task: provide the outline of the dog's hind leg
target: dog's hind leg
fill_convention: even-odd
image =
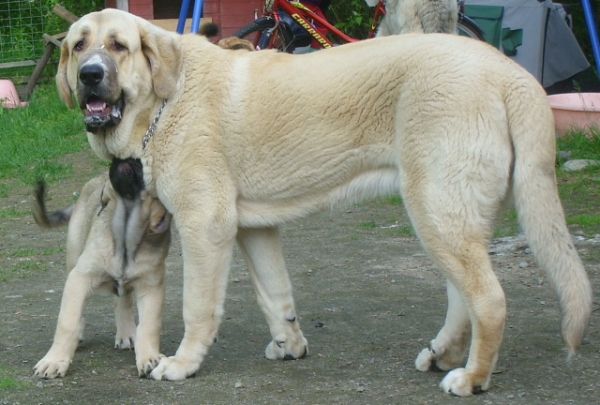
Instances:
[[[415,362],[416,368],[420,371],[447,371],[453,369],[462,365],[465,357],[470,335],[468,312],[461,297],[459,292],[449,279],[447,282],[448,306],[445,324],[438,334],[435,339],[431,340],[429,347],[422,350]]]
[[[496,219],[508,192],[508,164],[502,148],[495,148],[497,160],[468,158],[464,151],[457,152],[452,159],[438,159],[439,163],[430,161],[427,154],[421,162],[418,157],[403,167],[401,184],[404,191],[404,201],[414,227],[425,249],[450,283],[448,317],[445,325],[429,350],[436,352],[429,359],[427,352],[422,352],[417,360],[417,365],[423,368],[434,359],[440,368],[456,367],[464,346],[466,313],[471,324],[471,345],[468,360],[464,368],[456,368],[443,379],[441,387],[444,391],[460,396],[467,396],[488,389],[502,339],[506,310],[504,293],[493,270],[487,249]]]
[[[465,368],[456,368],[445,377],[440,386],[446,392],[461,396],[468,396],[488,389],[502,339],[506,310],[504,293],[493,271],[487,252],[487,243],[464,235],[457,234],[454,241],[432,234],[433,229],[423,232],[425,227],[416,226],[418,234],[430,233],[421,239],[427,251],[461,296],[464,306],[457,304],[456,294],[451,290],[449,316],[446,326],[439,332],[440,343],[435,339],[430,350],[447,350],[447,352],[437,353],[433,357],[439,357],[440,367],[456,367],[456,360],[464,345],[464,322],[463,313],[466,308],[471,324],[472,339],[469,357]],[[448,342],[452,342],[449,347],[443,348]],[[421,361],[424,355],[420,354]]]
[[[133,349],[135,344],[136,332],[136,328],[135,317],[133,307],[133,296],[130,292],[126,294],[119,295],[114,298],[114,305],[115,319],[117,331],[115,337],[115,348],[120,349]]]
[[[292,294],[292,288],[286,268],[283,255],[280,234],[277,226],[272,228],[250,229],[240,229],[237,236],[237,240],[248,265],[253,280],[258,302],[267,320],[273,340],[267,347],[265,354],[268,359],[278,359],[291,360],[303,357],[308,353],[307,342],[302,333],[296,314]]]

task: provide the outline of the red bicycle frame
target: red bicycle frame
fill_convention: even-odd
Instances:
[[[270,15],[279,24],[281,20],[278,10],[285,12],[300,25],[324,48],[329,48],[335,45],[312,22],[325,28],[343,41],[350,43],[359,41],[359,40],[348,36],[335,27],[328,21],[315,13],[310,9],[298,1],[290,0],[274,0],[270,9],[265,11],[265,15]],[[374,37],[375,31],[381,19],[385,14],[385,0],[380,0],[377,5],[369,33],[368,38]],[[272,36],[271,41],[276,40]],[[271,42],[270,46],[274,45]]]

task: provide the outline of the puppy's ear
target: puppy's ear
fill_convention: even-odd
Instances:
[[[180,75],[182,67],[182,50],[181,43],[177,40],[177,35],[157,27],[146,21],[140,19],[138,22],[142,47],[143,52],[150,64],[154,91],[159,98],[168,99],[175,92],[178,79]]]
[[[74,108],[72,97],[72,90],[68,83],[67,74],[67,70],[69,58],[69,46],[66,39],[62,41],[61,49],[61,53],[59,62],[58,69],[56,76],[56,83],[61,100],[70,108]]]
[[[155,199],[152,202],[150,210],[150,233],[154,233],[156,234],[164,232],[169,228],[172,216],[166,209],[159,200]]]
[[[104,208],[111,200],[117,199],[116,198],[116,194],[110,182],[111,181],[107,181],[104,186],[102,190],[101,197],[101,203]]]

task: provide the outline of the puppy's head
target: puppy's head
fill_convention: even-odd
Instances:
[[[131,104],[153,97],[161,99],[168,99],[175,91],[182,64],[181,46],[175,34],[161,29],[142,19],[126,12],[114,9],[106,9],[102,11],[87,14],[71,26],[61,46],[61,53],[56,80],[61,98],[69,107],[74,108],[72,96],[75,96],[76,104],[83,111],[86,128],[89,132],[97,132],[102,129],[118,126]]]
[[[145,187],[143,176],[143,166],[140,160],[132,158],[125,159],[113,158],[109,171],[109,177],[113,188],[121,197],[129,200],[133,200],[140,196],[140,194]]]

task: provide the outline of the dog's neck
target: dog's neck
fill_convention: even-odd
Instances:
[[[130,120],[123,120],[117,127],[104,129],[95,133],[87,133],[88,140],[95,153],[102,159],[107,160],[112,160],[114,156],[122,159],[131,158],[141,159],[144,154],[143,140],[148,132],[154,133],[158,121],[156,117],[160,117],[159,110],[161,113],[164,106],[164,100],[158,99],[154,101],[155,107],[147,111],[140,109],[136,111],[132,110],[125,113],[134,118]]]
[[[161,115],[168,100],[164,100],[162,104],[151,123],[150,124],[147,131],[142,139],[142,149],[145,151],[148,143],[151,139],[153,135]]]

